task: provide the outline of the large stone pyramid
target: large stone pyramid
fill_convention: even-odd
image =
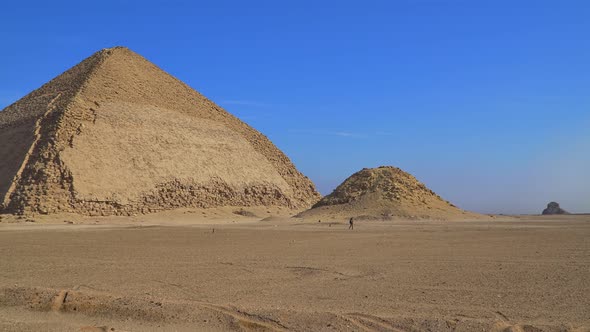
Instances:
[[[300,214],[299,217],[319,219],[341,219],[353,217],[360,219],[438,219],[442,220],[483,218],[482,215],[461,210],[432,191],[410,174],[398,168],[389,166],[383,166],[374,169],[365,168],[349,177],[329,195],[324,197],[310,209]]]
[[[94,215],[126,215],[183,207],[256,206],[284,206],[294,208],[307,208],[320,199],[312,182],[298,171],[287,157],[264,136],[177,79],[166,73],[139,55],[123,47],[116,47],[98,52],[0,112],[0,211],[14,213],[46,213],[67,212]]]

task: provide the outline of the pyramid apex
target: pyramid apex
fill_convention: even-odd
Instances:
[[[123,46],[117,45],[119,46],[107,47],[109,48],[104,48],[97,52],[95,53],[103,53],[108,55],[119,52],[125,52],[136,53],[129,48],[125,46]]]

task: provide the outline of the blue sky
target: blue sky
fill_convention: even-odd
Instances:
[[[468,210],[498,213],[533,213],[541,211],[547,202],[553,199],[572,212],[590,212],[590,1],[499,0],[293,1],[219,1],[50,1],[6,2],[0,12],[0,109],[8,105],[101,48],[123,45],[133,49],[264,133],[292,159],[299,169],[313,180],[324,195],[347,177],[365,166],[394,165],[408,171],[445,198]]]

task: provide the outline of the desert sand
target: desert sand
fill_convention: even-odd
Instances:
[[[576,215],[560,216],[497,217],[490,221],[359,221],[352,232],[344,222],[276,217],[290,212],[276,208],[265,210],[183,210],[132,218],[59,216],[28,221],[4,215],[0,224],[0,331],[284,331],[589,331],[590,325],[590,216]]]

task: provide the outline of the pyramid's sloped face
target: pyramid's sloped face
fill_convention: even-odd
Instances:
[[[180,207],[205,207],[251,205],[278,205],[299,208],[313,204],[319,197],[312,183],[297,171],[287,157],[264,136],[220,108],[189,87],[129,50],[117,48],[102,51],[92,70],[87,74],[76,92],[68,97],[68,103],[61,108],[52,130],[45,129],[39,136],[54,143],[45,146],[47,150],[25,166],[19,188],[11,200],[14,205],[47,212],[68,211],[92,214],[128,214]],[[40,172],[33,163],[50,165]],[[38,178],[48,179],[39,183]],[[42,202],[36,205],[30,202]]]
[[[12,184],[14,179],[22,164],[32,143],[34,127],[32,124],[21,124],[14,127],[3,128],[0,132],[0,204],[2,204]]]
[[[18,183],[21,179],[27,163],[32,159],[35,160],[40,151],[41,146],[45,144],[48,137],[43,137],[44,131],[40,126],[45,125],[42,120],[51,118],[51,113],[65,107],[69,99],[83,83],[83,79],[96,64],[99,56],[94,55],[29,94],[0,112],[0,210],[9,200],[10,196],[18,187]]]
[[[11,127],[15,127],[21,124],[33,126],[53,107],[58,111],[64,107],[70,99],[80,88],[89,74],[97,65],[103,57],[102,52],[98,52],[45,84],[38,89],[32,92],[0,112],[0,130]]]
[[[63,161],[72,174],[77,197],[89,201],[104,201],[113,200],[125,204],[137,201],[158,186],[174,181],[199,186],[217,186],[212,181],[218,179],[238,192],[251,185],[263,185],[281,192],[287,196],[291,196],[291,188],[264,156],[259,153],[239,134],[212,120],[196,118],[171,110],[148,105],[123,102],[105,102],[95,109],[97,114],[94,124],[84,126],[74,140],[71,148],[65,149],[62,154]]]

